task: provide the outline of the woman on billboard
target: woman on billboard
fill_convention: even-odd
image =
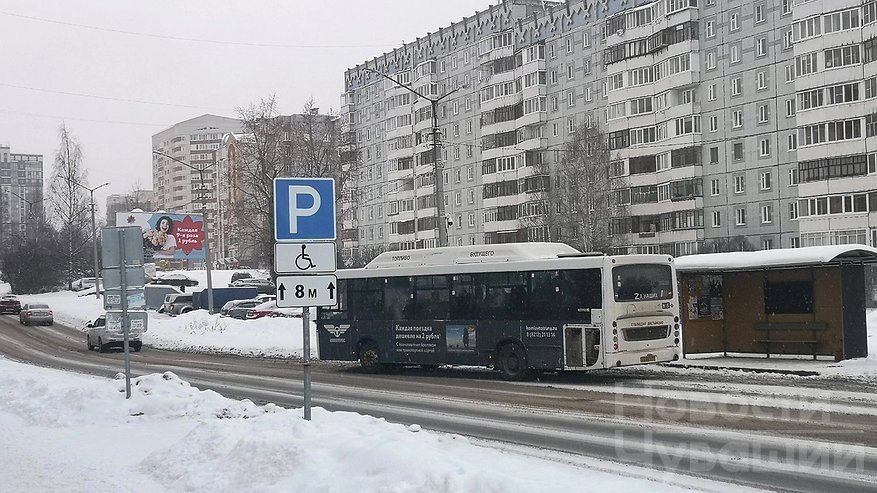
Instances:
[[[155,229],[147,230],[144,234],[144,241],[146,245],[155,251],[153,258],[173,258],[177,245],[173,232],[174,228],[173,220],[168,216],[161,216],[157,222]]]

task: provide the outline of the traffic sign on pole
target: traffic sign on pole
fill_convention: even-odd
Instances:
[[[333,178],[274,178],[274,205],[275,241],[320,240],[336,240],[335,213],[335,183]]]
[[[277,295],[276,302],[278,307],[306,307],[317,306],[328,307],[337,305],[337,278],[333,275],[305,275],[301,276],[277,276]]]
[[[307,243],[275,243],[275,271],[280,274],[319,274],[332,273],[336,271],[336,251],[334,242],[309,242]]]

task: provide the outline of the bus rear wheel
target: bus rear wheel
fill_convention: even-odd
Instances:
[[[498,355],[498,368],[504,380],[522,380],[527,376],[528,372],[527,365],[528,367],[527,357],[523,347],[519,344],[515,343],[507,343],[500,348]]]
[[[373,341],[366,341],[361,346],[359,352],[359,361],[362,368],[366,371],[372,373],[376,373],[381,369],[382,365],[380,361],[378,344]]]

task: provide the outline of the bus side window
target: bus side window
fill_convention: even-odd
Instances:
[[[368,320],[373,320],[380,319],[383,313],[383,278],[368,278],[366,279],[353,279],[349,280],[349,303],[351,312],[357,314],[357,319]]]
[[[322,308],[318,310],[319,316],[321,320],[345,320],[348,316],[347,312],[348,308],[347,280],[338,280],[338,303],[335,307],[327,308]]]
[[[559,311],[561,317],[571,320],[579,320],[589,323],[591,319],[590,310],[602,308],[602,294],[601,271],[597,269],[583,269],[581,270],[568,270],[560,272],[561,282],[560,296],[561,304]]]
[[[475,301],[476,288],[472,275],[461,274],[452,276],[451,283],[450,319],[457,320],[470,320],[478,318],[478,305]]]
[[[448,280],[446,275],[415,277],[415,318],[418,320],[448,320],[449,293]]]
[[[508,273],[488,273],[480,276],[483,280],[483,290],[482,313],[483,318],[498,320],[518,320],[524,317],[527,309],[525,276],[524,272],[510,272]]]
[[[565,318],[558,312],[558,308],[561,304],[559,289],[559,276],[557,271],[528,272],[530,293],[529,302],[529,309],[527,313],[527,318],[531,320],[552,320]]]
[[[393,277],[384,279],[383,319],[399,321],[413,319],[412,298],[411,299],[412,289],[409,277]]]

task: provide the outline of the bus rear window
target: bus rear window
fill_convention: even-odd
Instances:
[[[671,299],[673,295],[673,281],[671,267],[667,265],[644,265],[626,265],[613,268],[613,284],[615,300],[623,302]]]

